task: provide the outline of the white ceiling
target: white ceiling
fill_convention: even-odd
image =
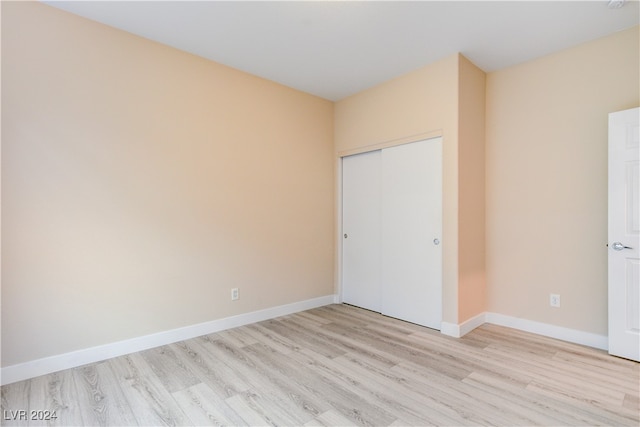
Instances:
[[[627,1],[621,9],[609,9],[607,0],[575,1],[303,1],[287,2],[263,1],[45,1],[50,5],[268,79],[331,100],[338,100],[458,52],[487,72],[501,69],[640,24],[638,1]]]

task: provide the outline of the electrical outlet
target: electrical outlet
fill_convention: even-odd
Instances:
[[[238,300],[239,298],[239,289],[237,288],[232,288],[231,291],[231,300]]]
[[[559,308],[560,306],[560,295],[558,294],[550,294],[550,306],[553,307]]]

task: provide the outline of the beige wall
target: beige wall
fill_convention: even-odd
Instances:
[[[607,334],[607,148],[607,113],[639,106],[639,36],[638,27],[527,63],[489,74],[487,80],[487,149],[486,154],[488,311],[499,313],[603,335]],[[549,307],[549,293],[561,294],[561,309]]]
[[[2,362],[4,366],[334,293],[333,261],[334,235],[333,104],[325,101],[34,2],[20,3],[2,2]],[[230,302],[231,287],[240,288],[240,301]]]
[[[336,156],[430,136],[443,135],[444,161],[444,321],[457,324],[485,310],[606,335],[606,113],[639,105],[638,28],[486,76],[469,61],[457,54],[334,104],[36,3],[2,2],[2,362],[4,366],[333,293],[334,229],[334,164]],[[550,292],[562,295],[562,309],[550,309],[547,300]],[[229,298],[230,287],[240,287],[241,299],[232,303]]]
[[[459,178],[458,199],[459,211],[458,215],[459,227],[458,246],[459,272],[458,295],[458,323],[462,323],[470,318],[486,311],[485,244],[485,102],[486,74],[467,59],[460,54],[459,65],[458,113]]]
[[[455,54],[437,62],[337,102],[335,106],[335,145],[337,153],[361,151],[370,146],[426,133],[432,133],[436,136],[442,135],[452,139],[457,137],[456,119],[457,99],[456,100],[458,55]],[[452,149],[455,144],[445,144]]]
[[[464,293],[472,303],[464,305],[465,315],[476,314],[484,307],[484,242],[474,240],[485,231],[470,231],[470,227],[478,226],[484,230],[483,205],[483,193],[466,201],[463,216],[465,223],[464,234],[459,236],[460,186],[465,186],[465,194],[483,190],[483,184],[473,182],[479,177],[484,180],[483,165],[475,165],[464,174],[459,170],[461,162],[468,168],[475,162],[484,162],[483,157],[475,157],[483,151],[484,136],[476,137],[474,133],[484,133],[484,73],[460,55],[455,54],[432,64],[335,103],[335,143],[337,156],[441,135],[443,141],[443,321],[455,324],[459,323],[459,275],[463,274],[465,286]],[[482,249],[479,255],[466,251],[462,260],[458,260],[460,245],[469,243]],[[459,151],[458,132],[464,133],[463,153]],[[465,122],[459,122],[459,106],[464,103],[461,113]],[[468,90],[469,94],[459,96],[460,90]],[[463,262],[465,270],[459,270],[459,262]]]

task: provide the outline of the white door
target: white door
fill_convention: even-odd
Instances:
[[[380,168],[381,151],[378,150],[361,154],[346,157],[342,159],[343,234],[342,295],[343,302],[378,312],[381,310],[380,269],[380,227],[381,179]]]
[[[640,163],[639,140],[639,108],[609,114],[609,161],[608,260],[609,354],[640,361]]]
[[[440,330],[442,313],[442,251],[440,242],[442,223],[442,138],[436,138],[342,158],[343,226],[342,301],[347,303]]]
[[[442,225],[442,138],[436,138],[382,150],[382,313],[391,316],[440,330],[442,315],[442,247],[440,242]]]

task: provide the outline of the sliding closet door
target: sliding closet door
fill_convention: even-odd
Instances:
[[[440,330],[442,313],[442,247],[440,242],[442,234],[442,139],[436,138],[342,158],[343,198],[343,226],[342,301],[347,303]]]
[[[381,246],[380,237],[381,229],[380,218],[381,188],[381,154],[379,150],[346,157],[342,159],[343,229],[342,300],[346,303],[379,312],[381,311],[380,267],[380,254]]]
[[[382,267],[381,271],[382,313],[391,316],[440,330],[442,315],[442,247],[441,243],[442,231],[442,138],[435,138],[382,150],[382,184],[381,251]]]

